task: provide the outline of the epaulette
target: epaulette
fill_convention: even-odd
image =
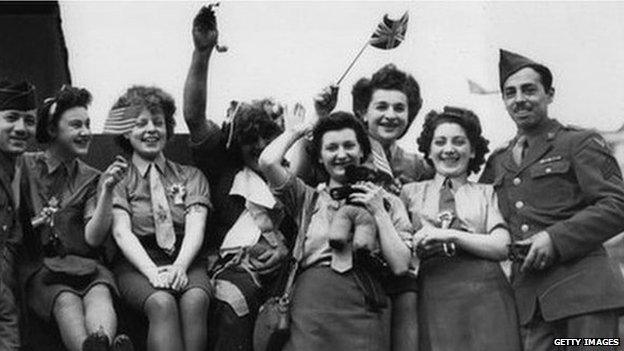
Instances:
[[[489,157],[492,157],[505,151],[511,147],[512,147],[514,140],[515,139],[510,139],[502,145],[498,147],[491,152]]]
[[[567,124],[563,126],[563,129],[571,131],[584,131],[588,129],[580,126],[572,124]]]

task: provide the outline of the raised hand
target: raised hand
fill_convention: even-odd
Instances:
[[[324,88],[319,94],[314,97],[314,106],[318,117],[321,118],[328,116],[335,108],[337,104],[339,87],[336,85],[331,85]]]
[[[121,155],[117,155],[114,162],[108,167],[102,175],[102,183],[105,189],[110,190],[114,188],[116,184],[124,178],[128,168],[128,163]]]
[[[218,3],[202,7],[194,19],[192,33],[194,45],[196,50],[201,51],[211,50],[218,44],[218,32],[216,18],[213,7],[218,6]]]

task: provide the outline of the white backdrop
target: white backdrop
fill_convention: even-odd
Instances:
[[[230,100],[272,97],[289,104],[299,101],[311,109],[311,97],[324,86],[337,79],[370,35],[385,12],[396,18],[409,9],[410,19],[406,41],[397,49],[384,51],[369,47],[341,86],[338,109],[351,110],[350,89],[358,78],[370,75],[385,63],[391,62],[414,75],[421,85],[424,104],[411,130],[401,142],[413,151],[424,115],[431,109],[439,109],[447,104],[471,108],[481,117],[485,132],[495,148],[514,134],[514,126],[504,109],[499,95],[473,95],[468,93],[467,78],[472,79],[487,88],[498,88],[498,48],[506,48],[547,64],[554,73],[556,94],[551,114],[562,122],[604,130],[618,129],[624,120],[624,2],[604,3],[558,2],[529,3],[525,2],[225,2],[221,3],[218,15],[222,43],[231,49],[225,54],[214,53],[210,68],[208,116],[221,121]],[[63,26],[69,53],[69,64],[74,85],[88,88],[94,94],[94,102],[90,110],[94,132],[100,132],[108,110],[116,98],[131,84],[156,84],[172,94],[178,105],[176,132],[187,132],[181,113],[183,85],[192,50],[190,31],[192,20],[203,2],[70,2],[61,2]]]

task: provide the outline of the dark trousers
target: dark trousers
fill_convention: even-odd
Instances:
[[[618,346],[585,346],[582,340],[580,346],[566,345],[555,345],[555,339],[570,338],[590,338],[613,339],[618,338],[618,315],[614,309],[575,316],[555,321],[546,322],[538,311],[530,323],[521,327],[521,332],[523,344],[523,349],[527,351],[538,351],[599,350],[603,351],[610,350],[617,350]]]
[[[5,252],[0,252],[3,255],[0,258],[0,350],[5,351],[19,350],[20,344],[20,337],[18,321],[18,310],[15,298],[13,293],[6,281],[8,280],[12,281],[12,277],[11,260],[7,259]]]

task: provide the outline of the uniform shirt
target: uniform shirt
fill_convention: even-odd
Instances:
[[[17,235],[16,230],[19,229],[19,224],[17,218],[17,210],[15,207],[12,185],[15,167],[13,166],[14,162],[6,155],[0,151],[0,255],[4,250],[4,248],[7,241],[15,240]]]
[[[460,186],[454,183],[455,215],[465,230],[470,233],[486,234],[491,232],[498,227],[507,227],[499,210],[497,197],[492,186],[468,181]],[[407,184],[402,188],[401,198],[406,205],[415,227],[420,223],[438,226],[439,202],[439,196],[445,177],[436,174],[433,180]]]
[[[197,168],[178,164],[168,160],[161,154],[154,162],[160,176],[167,198],[176,235],[183,235],[186,210],[191,206],[197,204],[212,208],[209,198],[209,188],[207,180]],[[155,229],[152,208],[148,170],[151,164],[134,154],[128,172],[124,179],[115,186],[113,196],[113,207],[126,210],[130,216],[132,232],[138,236],[155,235]],[[176,199],[178,190],[183,192],[181,200]]]
[[[624,230],[624,184],[618,164],[602,137],[596,132],[565,127],[555,120],[549,120],[540,134],[530,139],[521,166],[516,165],[511,154],[513,141],[507,147],[492,154],[481,177],[482,182],[493,183],[498,193],[501,211],[508,222],[514,239],[519,241],[545,229],[549,233],[561,260],[565,261],[582,256],[600,247],[603,242]]]
[[[316,264],[329,265],[332,251],[329,245],[328,236],[330,224],[336,211],[343,205],[344,201],[332,200],[327,187],[323,183],[316,189],[307,185],[300,179],[290,173],[287,181],[282,185],[272,189],[276,197],[284,203],[286,211],[294,218],[299,218],[304,206],[304,199],[317,190],[319,194],[310,219],[303,248],[302,267],[308,267]],[[399,235],[403,239],[407,246],[411,248],[411,240],[413,232],[405,207],[399,198],[391,194],[386,194],[385,198],[389,201],[390,205],[389,213],[393,224]]]
[[[487,163],[480,181],[493,183],[499,199],[499,205],[514,240],[522,240],[544,230],[550,235],[557,257],[551,266],[542,271],[518,272],[518,265],[514,264],[512,284],[515,291],[516,303],[521,324],[529,323],[538,310],[545,321],[553,321],[572,316],[624,307],[624,281],[620,272],[613,267],[602,245],[608,239],[624,230],[624,185],[619,167],[601,136],[595,132],[563,126],[555,120],[547,120],[538,134],[530,138],[521,165],[516,165],[512,155],[513,141],[506,147],[493,153]]]
[[[59,201],[59,207],[65,207],[70,199],[78,193],[83,191],[83,198],[79,200],[83,203],[82,219],[87,220],[93,216],[97,201],[97,183],[100,173],[99,171],[89,166],[77,158],[72,159],[64,162],[55,157],[47,151],[43,152],[25,153],[23,156],[24,164],[30,171],[29,181],[30,181],[30,189],[34,207],[35,215],[39,214],[43,207],[47,206],[51,196],[56,197]]]

